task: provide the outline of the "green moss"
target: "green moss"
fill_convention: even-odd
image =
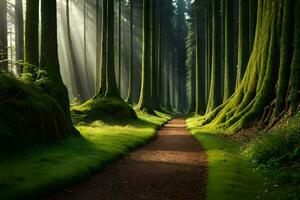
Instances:
[[[91,122],[97,120],[102,120],[107,122],[111,122],[114,120],[118,121],[117,122],[130,120],[131,119],[136,119],[137,117],[136,113],[135,112],[132,107],[131,107],[124,101],[120,98],[114,97],[104,97],[102,98],[96,97],[94,98],[89,100],[85,103],[81,105],[72,107],[71,110],[75,124],[79,122]]]
[[[220,135],[216,134],[217,132],[213,129],[201,129],[195,125],[198,123],[197,118],[193,118],[186,121],[189,129],[193,135],[204,147],[208,155],[209,168],[208,173],[207,199],[210,200],[246,199],[252,200],[258,198],[265,199],[264,190],[265,190],[263,178],[253,172],[251,166],[243,158],[241,154],[241,144],[232,141]]]
[[[5,145],[11,148],[17,147],[10,143],[15,143],[34,140],[39,140],[50,141],[68,134],[69,129],[67,119],[61,106],[54,98],[40,91],[40,87],[25,83],[12,77],[11,75],[0,73],[0,112],[3,116],[0,121],[0,139],[2,147]]]
[[[0,199],[18,199],[23,198],[34,199],[43,194],[59,190],[67,185],[75,183],[87,178],[91,175],[97,172],[110,163],[121,156],[125,155],[130,151],[144,145],[155,137],[155,129],[167,122],[170,116],[157,112],[157,116],[153,116],[140,112],[138,114],[139,119],[133,120],[129,120],[126,125],[122,124],[109,125],[99,121],[95,121],[87,126],[82,124],[77,127],[80,132],[82,137],[67,137],[66,139],[51,145],[35,145],[28,149],[24,149],[20,152],[12,152],[0,156],[0,172]]]

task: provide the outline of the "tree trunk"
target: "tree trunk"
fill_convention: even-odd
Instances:
[[[7,71],[8,69],[8,60],[7,62],[8,56],[8,49],[7,32],[8,34],[7,25],[7,0],[0,0],[0,28],[1,26],[0,33],[0,70],[2,70]]]
[[[119,0],[119,6],[118,4],[119,11],[118,18],[119,16],[118,23],[118,27],[119,25],[118,32],[118,36],[119,40],[118,45],[118,59],[119,75],[118,79],[119,85],[119,92],[121,96],[122,90],[122,0]]]
[[[107,34],[108,26],[108,9],[107,11],[108,0],[102,0],[102,41],[102,45],[101,58],[102,56],[101,63],[101,84],[99,92],[97,96],[99,97],[103,97],[105,95],[107,87],[107,54],[108,54],[107,50],[107,46],[108,32]]]
[[[36,76],[36,71],[39,65],[39,12],[39,0],[29,0],[31,1],[26,1],[26,10],[25,31],[25,62],[24,73],[28,73],[32,74],[34,79]]]
[[[133,42],[133,37],[134,33],[133,31],[134,25],[133,21],[134,9],[134,0],[130,0],[130,28],[129,45],[130,48],[129,53],[129,62],[128,79],[128,84],[129,82],[128,89],[127,100],[125,100],[129,103],[133,103],[133,70],[134,56],[133,47],[134,49]]]
[[[299,80],[300,74],[300,15],[299,11],[300,7],[300,1],[298,0],[297,0],[295,4],[295,9],[294,14],[295,12],[294,20],[295,18],[294,29],[294,40],[293,47],[294,45],[294,50],[291,68],[291,82],[290,80],[291,88],[290,94],[291,100],[291,105],[293,115],[294,113],[295,115],[298,110],[300,93],[300,78]]]
[[[47,71],[47,79],[49,80],[44,86],[47,92],[59,102],[68,120],[69,124],[70,133],[77,133],[74,127],[71,119],[70,110],[70,105],[69,101],[68,92],[62,80],[58,58],[57,34],[56,9],[56,1],[50,0],[43,0],[41,4],[41,60],[40,58],[41,69]]]
[[[150,32],[151,26],[150,28],[151,21],[150,10],[151,12],[150,0],[143,0],[143,40],[142,61],[142,67],[141,88],[139,102],[137,106],[138,109],[143,110],[144,110],[149,113],[153,113],[152,103],[151,96],[151,65],[150,61],[151,53],[151,41],[150,43],[151,37]]]
[[[233,0],[224,0],[225,23],[225,27],[224,34],[225,34],[224,39],[225,39],[224,44],[224,95],[223,102],[226,102],[230,97],[233,93],[235,88],[235,77],[236,71],[235,73],[234,58],[234,52],[233,54],[234,46],[234,32],[233,25],[234,21],[233,10]]]
[[[288,91],[290,77],[290,73],[291,65],[293,54],[293,44],[294,22],[294,0],[284,0],[283,7],[282,33],[281,37],[280,60],[279,79],[278,79],[276,96],[275,115],[276,116],[278,116],[285,108],[286,102],[286,98]]]
[[[108,0],[107,8],[108,8],[107,12],[108,16],[107,33],[107,82],[106,91],[105,96],[114,97],[120,97],[116,82],[115,70],[114,57],[115,53],[114,52],[114,1],[110,0]]]
[[[15,47],[16,59],[18,63],[16,64],[17,70],[17,75],[20,75],[23,71],[23,65],[19,62],[23,62],[24,60],[24,37],[23,18],[23,2],[22,0],[18,0],[16,1],[15,10]]]
[[[248,9],[249,4],[249,0],[240,0],[239,3],[239,31],[238,52],[238,63],[236,81],[236,89],[241,84],[249,58],[249,7]]]
[[[95,94],[98,94],[100,85],[100,79],[101,75],[100,71],[100,59],[101,53],[100,55],[101,43],[101,39],[100,22],[100,0],[96,0],[96,66],[95,83]]]
[[[152,17],[151,16],[152,20],[151,41],[151,68],[152,72],[151,76],[152,80],[151,79],[152,85],[151,90],[151,96],[153,109],[157,109],[159,108],[157,92],[159,86],[158,83],[158,78],[157,59],[156,55],[157,49],[157,37],[156,39],[157,34],[156,12],[156,0],[152,0],[152,9],[151,13]]]
[[[212,3],[212,47],[211,74],[210,91],[208,100],[206,113],[208,113],[212,111],[219,105],[221,101],[220,89],[220,75],[221,71],[220,64],[220,38],[219,34],[220,26],[218,18],[219,9],[218,11],[219,5],[219,1],[217,0],[213,0]]]

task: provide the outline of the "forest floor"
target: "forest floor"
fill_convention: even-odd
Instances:
[[[82,135],[79,137],[74,137],[70,136],[55,143],[46,144],[44,143],[19,146],[18,150],[14,147],[6,151],[0,151],[0,200],[25,199],[37,199],[48,194],[53,194],[72,184],[84,181],[105,167],[121,157],[126,156],[129,152],[142,146],[153,140],[156,136],[157,129],[171,119],[172,116],[157,112],[157,116],[149,115],[142,112],[137,112],[138,119],[123,121],[112,120],[109,124],[102,121],[95,121],[91,123],[79,123],[76,127]]]
[[[206,194],[207,172],[208,166],[206,153],[196,140],[187,132],[184,119],[173,119],[159,131],[156,140],[140,149],[129,154],[129,155],[109,166],[101,172],[85,182],[68,188],[61,193],[47,199],[49,200],[74,199],[86,200],[84,199],[177,199],[181,200],[186,199],[204,199]]]

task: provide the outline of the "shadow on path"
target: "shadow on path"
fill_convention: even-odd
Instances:
[[[140,149],[131,153],[126,157],[114,163],[87,181],[78,185],[73,186],[65,190],[61,193],[46,199],[49,200],[60,200],[64,199],[69,200],[135,200],[188,200],[205,199],[207,178],[207,156],[204,150],[199,144],[186,130],[185,120],[181,119],[175,119],[166,124],[158,133],[156,140]]]

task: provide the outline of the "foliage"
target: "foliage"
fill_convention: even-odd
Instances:
[[[269,175],[278,181],[282,183],[289,184],[298,184],[300,187],[300,172],[299,174],[300,166],[300,128],[299,124],[300,118],[300,113],[298,115],[292,118],[287,120],[284,124],[279,127],[269,131],[263,132],[261,136],[257,138],[245,146],[243,153],[246,158],[251,162],[256,169],[261,170],[266,173],[270,173]],[[278,173],[273,174],[274,170]]]

